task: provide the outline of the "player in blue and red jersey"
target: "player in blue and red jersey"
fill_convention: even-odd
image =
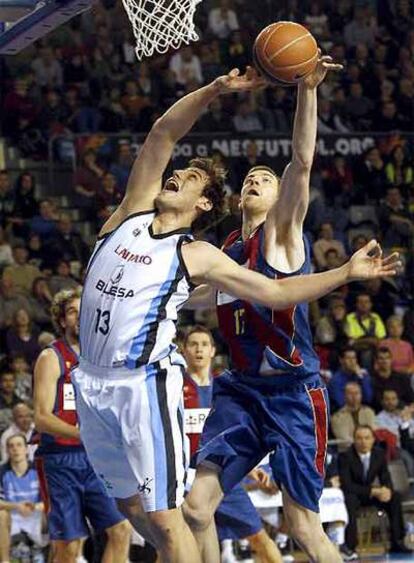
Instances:
[[[130,533],[130,525],[117,509],[115,501],[108,496],[103,485],[94,472],[80,440],[74,393],[71,381],[71,370],[78,362],[78,323],[80,296],[80,289],[62,291],[55,296],[52,305],[52,316],[55,328],[63,335],[40,354],[34,369],[34,397],[35,421],[39,442],[35,460],[46,510],[48,514],[48,526],[56,561],[60,563],[76,563],[81,539],[89,535],[86,517],[95,530],[106,530],[108,540],[102,561],[106,563],[121,563],[128,560]]]
[[[214,562],[218,556],[214,551],[214,527],[212,516],[223,495],[229,491],[269,452],[274,479],[282,485],[284,514],[292,535],[313,561],[331,563],[343,560],[324,533],[319,516],[318,500],[322,492],[328,428],[328,401],[326,389],[320,379],[318,358],[313,348],[306,303],[280,312],[217,292],[216,299],[220,329],[229,346],[233,369],[215,380],[213,408],[204,428],[197,460],[197,475],[185,507],[187,519],[198,534],[199,545],[205,554],[204,561]],[[293,275],[309,274],[311,267],[309,245],[303,234],[303,225],[309,202],[309,181],[316,141],[317,119],[317,87],[330,69],[339,69],[341,65],[334,65],[329,57],[321,57],[315,71],[299,84],[292,144],[292,160],[285,170],[281,179],[266,165],[251,169],[244,180],[241,192],[242,229],[230,235],[224,245],[224,251],[239,264],[272,278],[282,278]],[[207,288],[198,290],[202,299],[211,296]]]
[[[185,422],[184,427],[190,442],[190,466],[188,473],[187,484],[191,484],[195,471],[195,456],[203,426],[211,407],[212,395],[212,387],[211,364],[215,354],[215,347],[213,337],[210,331],[204,327],[196,325],[187,332],[183,344],[183,353],[187,363],[187,372],[184,378],[184,394]],[[215,519],[219,539],[223,544],[222,562],[237,561],[232,551],[232,545],[224,540],[248,539],[250,544],[262,563],[281,563],[282,559],[279,550],[264,529],[259,515],[245,490],[239,483],[222,500],[215,513]],[[249,475],[260,483],[264,481],[270,481],[269,475],[262,470],[256,469]]]

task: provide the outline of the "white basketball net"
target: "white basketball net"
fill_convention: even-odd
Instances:
[[[189,44],[189,42],[198,40],[193,19],[196,6],[202,0],[122,0],[125,9],[131,22],[137,45],[135,52],[140,61],[144,56],[149,57],[156,51],[163,54],[170,48],[179,48],[182,43]]]

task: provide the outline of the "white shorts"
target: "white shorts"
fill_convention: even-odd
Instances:
[[[75,387],[77,412],[79,417],[81,438],[95,472],[103,482],[110,496],[118,498],[128,498],[139,493],[146,512],[171,509],[180,506],[183,500],[186,471],[186,459],[184,447],[183,414],[183,366],[173,363],[169,357],[162,361],[134,370],[123,368],[101,368],[90,364],[81,359],[79,364],[72,372],[72,381]]]

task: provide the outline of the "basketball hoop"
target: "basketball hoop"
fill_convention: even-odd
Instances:
[[[167,52],[169,48],[179,48],[182,43],[186,44],[198,40],[193,19],[195,13],[196,5],[202,0],[122,0],[132,26],[137,45],[135,51],[138,59],[152,56],[154,52],[163,53]]]

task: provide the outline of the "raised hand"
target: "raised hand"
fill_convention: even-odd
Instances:
[[[257,72],[253,67],[247,66],[245,74],[241,75],[240,70],[236,68],[232,70],[226,75],[219,77],[214,81],[221,94],[249,91],[262,89],[268,85],[268,82],[261,76]]]
[[[348,263],[349,271],[349,277],[350,281],[363,280],[397,275],[398,272],[401,267],[401,263],[398,253],[394,253],[385,258],[382,257],[382,248],[376,240],[372,240],[353,255]]]
[[[308,88],[311,89],[316,88],[324,79],[328,71],[339,71],[344,68],[342,64],[334,63],[331,56],[324,55],[322,56],[320,48],[318,50],[319,56],[317,64],[313,72],[305,77],[301,82]]]

